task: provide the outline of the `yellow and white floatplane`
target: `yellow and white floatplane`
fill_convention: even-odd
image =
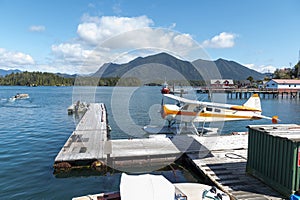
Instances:
[[[199,134],[199,129],[202,135],[204,130],[205,132],[204,123],[217,122],[233,121],[244,120],[249,120],[270,119],[274,123],[278,123],[278,116],[269,117],[262,115],[262,110],[261,105],[260,98],[258,94],[254,94],[242,105],[237,105],[218,103],[200,101],[196,100],[192,100],[166,93],[161,92],[163,93],[163,98],[161,108],[161,117],[167,121],[167,126],[161,127],[146,126],[143,128],[146,132],[151,134],[158,133],[176,133],[182,132],[182,129],[178,132],[178,127],[173,127],[183,123],[187,128],[187,124],[192,124],[189,127],[189,131],[194,133]],[[166,98],[171,99],[177,103],[174,104],[167,104],[165,100]],[[203,123],[203,127],[201,129],[197,128],[194,123]],[[217,131],[207,129],[205,130],[211,131]]]

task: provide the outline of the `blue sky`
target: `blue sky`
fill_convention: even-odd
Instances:
[[[53,0],[49,1],[31,0],[0,0],[0,69],[18,69],[32,71],[40,71],[74,73],[89,73],[94,72],[105,62],[126,62],[138,56],[144,56],[165,50],[188,60],[200,58],[215,60],[221,58],[235,61],[255,70],[263,72],[272,71],[278,68],[293,66],[297,63],[300,49],[300,2],[296,0],[278,1],[245,0],[241,1],[233,0],[156,1],[133,0],[129,1],[123,0],[108,1],[94,0]]]

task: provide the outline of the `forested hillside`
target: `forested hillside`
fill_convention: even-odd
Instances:
[[[0,85],[9,86],[65,86],[74,86],[72,85],[81,86],[115,86],[119,80],[119,78],[118,77],[106,78],[98,78],[86,76],[87,77],[66,77],[60,76],[56,74],[45,72],[21,72],[19,73],[14,73],[7,75],[4,77],[0,77]],[[123,81],[121,84],[123,84],[127,86],[131,86],[130,83],[132,82],[127,83]]]
[[[42,72],[23,72],[21,73],[13,73],[0,78],[0,85],[9,85],[30,86],[41,86],[39,85],[48,86],[53,86],[57,85],[61,86],[62,85],[69,86],[74,84],[74,78],[64,78],[52,73]]]

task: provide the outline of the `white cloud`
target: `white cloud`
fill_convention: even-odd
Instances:
[[[63,44],[56,45],[52,45],[51,49],[53,50],[51,51],[59,57],[68,58],[75,58],[84,59],[88,57],[88,56],[91,52],[82,48],[80,44],[75,44],[65,43],[61,43]]]
[[[28,65],[34,65],[35,63],[33,58],[29,55],[21,52],[17,52],[7,51],[6,49],[2,48],[0,48],[0,65],[1,67],[10,68],[17,68],[22,69]]]
[[[263,65],[247,64],[242,64],[245,66],[249,68],[257,71],[261,73],[268,73],[266,72],[273,73],[277,68],[275,66],[269,65]]]
[[[54,56],[53,63],[54,61],[56,66],[61,66],[59,70],[66,70],[73,66],[73,71],[77,73],[87,73],[94,72],[105,63],[109,62],[122,63],[127,62],[139,56],[145,56],[160,52],[168,52],[183,56],[191,49],[195,47],[196,43],[189,34],[182,34],[166,29],[149,27],[154,24],[152,20],[145,16],[135,17],[130,18],[126,17],[105,16],[101,17],[93,17],[85,14],[82,18],[82,23],[78,25],[77,33],[79,37],[74,41],[77,43],[69,42],[53,45],[52,45],[51,49]],[[151,49],[151,53],[142,50]]]
[[[179,34],[181,35],[176,35],[174,38],[174,43],[177,45],[189,47],[192,47],[194,42],[192,38],[189,34]]]
[[[89,73],[94,72],[101,66],[105,63],[110,62],[116,57],[113,53],[104,48],[90,49],[86,48],[80,44],[76,43],[70,44],[72,43],[63,43],[58,45],[52,45],[51,49],[53,54],[54,58],[51,65],[57,66],[60,72],[73,73]]]
[[[85,15],[82,19],[84,22],[78,25],[77,33],[81,39],[91,45],[95,45],[96,46],[100,44],[105,40],[121,33],[138,29],[148,27],[153,24],[153,21],[146,16],[132,17],[133,18],[125,17],[108,16],[98,17],[92,17]]]
[[[182,34],[176,33],[167,29],[152,28],[148,27],[148,28],[139,29],[125,32],[107,40],[102,43],[102,46],[111,49],[127,49],[150,48],[154,48],[170,50],[177,52],[185,51],[193,46],[195,43],[192,38],[189,34]]]
[[[165,29],[160,29],[146,28],[127,32],[107,40],[97,47],[89,46],[85,45],[85,43],[64,43],[56,45],[52,45],[52,51],[56,61],[65,66],[74,65],[73,69],[78,73],[86,73],[95,72],[99,67],[108,62],[121,63],[128,62],[139,56],[145,56],[161,52],[167,52],[175,56],[177,55],[182,56],[191,49],[195,48],[195,43],[189,34],[178,34]]]
[[[39,26],[36,25],[31,26],[29,27],[29,31],[34,32],[41,32],[45,31],[46,27],[45,29],[45,26],[37,25]]]
[[[205,40],[202,44],[203,47],[210,48],[230,48],[234,46],[235,44],[235,40],[237,36],[238,35],[231,33],[223,32],[219,34],[208,40]]]

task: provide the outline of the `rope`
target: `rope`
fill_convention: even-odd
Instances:
[[[225,156],[231,159],[240,159],[241,158],[246,160],[248,159],[243,156],[238,154],[232,153],[226,153]],[[237,156],[235,157],[233,157],[229,155]]]

